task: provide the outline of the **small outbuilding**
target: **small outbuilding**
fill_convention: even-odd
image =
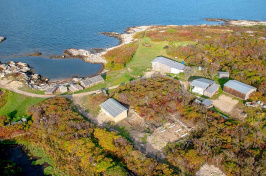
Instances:
[[[66,86],[59,86],[57,90],[58,93],[66,93],[68,90]]]
[[[83,88],[88,88],[97,84],[105,82],[104,81],[104,80],[101,75],[99,75],[89,78],[84,79],[80,81],[81,86],[85,87]]]
[[[112,98],[107,99],[105,102],[100,105],[102,111],[106,113],[115,123],[117,123],[122,120],[126,118],[127,118],[128,114],[128,109],[121,104],[119,102]]]
[[[209,108],[213,107],[213,101],[209,100],[210,99],[206,99],[202,102],[203,103],[201,104],[207,108]]]
[[[196,79],[192,81],[190,85],[191,87],[191,91],[195,93],[209,97],[212,97],[218,90],[220,86],[213,81],[208,79],[202,78],[198,78],[200,79]]]
[[[229,72],[219,72],[218,75],[219,78],[221,79],[221,78],[225,79],[229,79]]]
[[[68,86],[69,91],[73,93],[79,91],[79,90],[83,90],[83,87],[78,84],[70,84],[69,88]]]
[[[157,57],[151,62],[152,64],[152,70],[157,71],[164,74],[165,73],[171,73],[178,74],[184,71],[186,67],[185,65],[176,61],[174,61],[164,57]]]
[[[49,87],[51,88],[47,88],[45,92],[45,95],[51,95],[55,93],[57,89],[57,87]]]
[[[247,100],[253,92],[256,92],[257,88],[254,87],[238,81],[234,80],[230,80],[224,84],[224,86],[223,91],[239,98],[245,100]]]

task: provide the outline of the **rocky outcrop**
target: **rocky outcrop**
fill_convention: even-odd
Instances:
[[[34,52],[36,53],[31,53],[26,56],[41,56],[43,54],[40,52]]]
[[[48,83],[48,79],[38,74],[33,73],[31,69],[28,64],[20,62],[9,61],[11,62],[9,62],[5,64],[1,64],[0,62],[0,78],[7,78],[7,79],[11,78],[17,80],[15,81],[20,81],[25,83],[31,87],[33,88],[38,85],[44,85]]]
[[[121,44],[123,42],[123,38],[121,33],[111,32],[101,32],[103,33],[99,33],[105,35],[109,37],[113,37],[118,39],[120,42]]]
[[[249,26],[262,25],[266,26],[266,21],[260,21],[244,20],[233,20],[218,18],[207,18],[206,21],[222,22],[226,22],[224,23],[228,25],[241,26]]]
[[[102,52],[96,53],[91,53],[90,51],[82,49],[78,49],[70,48],[71,49],[66,49],[64,52],[64,54],[65,58],[69,58],[73,57],[76,58],[80,58],[87,62],[92,63],[101,63],[105,64],[107,63],[105,59],[102,56]]]
[[[7,39],[5,37],[1,37],[0,35],[0,43],[4,41],[5,40]]]
[[[105,54],[109,51],[116,48],[121,46],[125,44],[128,44],[134,41],[135,40],[133,37],[136,33],[147,30],[151,26],[141,26],[137,27],[133,27],[127,28],[126,33],[120,34],[122,33],[110,32],[104,32],[100,34],[103,34],[110,37],[114,37],[120,40],[120,44],[116,46],[110,48],[104,49],[96,49],[98,50],[97,52],[93,51],[90,51],[82,49],[78,49],[70,48],[65,50],[63,55],[61,56],[52,56],[52,58],[80,58],[84,60],[85,62],[94,63],[99,63],[106,64],[107,62],[104,57]]]
[[[240,20],[229,20],[226,24],[230,25],[239,26],[252,26],[261,25],[266,26],[266,21],[256,21]]]

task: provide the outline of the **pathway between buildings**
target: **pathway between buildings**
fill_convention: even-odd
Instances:
[[[3,88],[20,94],[31,97],[44,98],[49,98],[57,96],[57,95],[44,95],[36,94],[19,90],[19,86],[15,86],[14,84],[9,84],[9,82],[6,82],[0,81],[0,88]],[[101,90],[94,90],[96,91],[83,92],[83,93],[67,95],[58,95],[61,96],[69,99],[73,99],[73,97],[82,97],[88,95],[90,95],[96,93],[96,94],[101,93]],[[109,91],[111,89],[114,89],[118,87],[120,85],[118,85],[114,86],[108,87]]]

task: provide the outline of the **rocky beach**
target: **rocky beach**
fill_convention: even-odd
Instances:
[[[136,33],[147,30],[149,28],[153,26],[140,26],[136,27],[128,27],[125,33],[106,32],[100,33],[102,34],[110,37],[114,37],[118,39],[120,42],[120,44],[116,46],[110,48],[98,49],[101,51],[97,52],[92,52],[87,50],[81,49],[70,48],[65,50],[62,56],[57,57],[60,58],[71,58],[71,57],[83,59],[85,62],[94,63],[99,63],[106,64],[107,62],[103,56],[109,51],[121,46],[125,44],[128,44],[134,41],[134,39],[133,37]]]

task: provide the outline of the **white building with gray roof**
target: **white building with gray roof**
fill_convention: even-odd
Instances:
[[[223,91],[235,96],[241,99],[246,100],[249,98],[252,93],[256,92],[257,88],[254,87],[238,81],[234,80],[230,80],[224,84],[224,86]]]
[[[128,109],[121,104],[119,102],[112,98],[107,99],[105,102],[100,105],[102,111],[106,114],[116,123],[117,123],[122,120],[126,118],[127,118],[128,114]]]
[[[220,85],[216,84],[214,81],[204,78],[198,78],[200,79],[196,79],[192,81],[190,85],[191,87],[191,91],[195,93],[209,97],[212,97],[219,89]]]
[[[157,57],[151,62],[152,64],[152,70],[157,71],[164,74],[165,73],[172,73],[177,74],[181,72],[185,72],[184,71],[186,67],[185,65],[176,61],[174,61],[164,57]]]

